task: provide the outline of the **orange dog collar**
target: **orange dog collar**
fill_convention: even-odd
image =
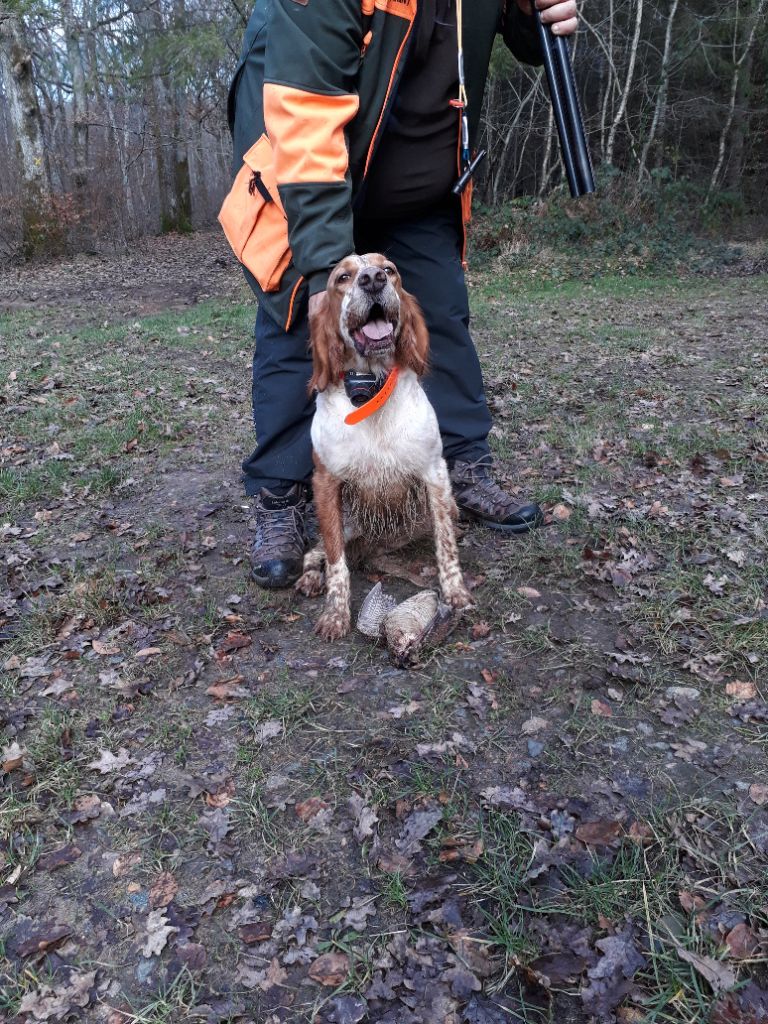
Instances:
[[[348,425],[356,425],[381,409],[391,396],[396,386],[399,375],[398,367],[394,367],[389,374],[381,389],[369,400],[346,416],[344,422]]]

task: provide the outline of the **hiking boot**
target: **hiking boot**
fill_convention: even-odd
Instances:
[[[516,534],[525,533],[543,524],[544,518],[541,508],[535,503],[521,505],[494,480],[490,474],[489,459],[485,458],[472,463],[459,461],[454,462],[450,472],[454,495],[459,511],[471,518],[482,522],[491,529]]]
[[[280,496],[263,487],[253,499],[254,511],[256,519],[256,534],[251,553],[252,577],[262,588],[273,589],[291,586],[301,574],[303,566],[303,556],[307,546],[305,526],[306,503],[306,487],[296,482],[285,495]]]

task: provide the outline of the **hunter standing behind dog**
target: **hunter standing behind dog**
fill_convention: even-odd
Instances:
[[[257,448],[243,464],[246,493],[253,499],[256,522],[251,571],[262,587],[287,587],[298,578],[307,544],[305,521],[312,466],[310,424],[315,403],[306,391],[313,364],[308,350],[309,320],[323,298],[330,270],[349,253],[381,252],[396,263],[406,289],[418,298],[430,332],[431,368],[423,384],[437,416],[459,511],[503,532],[521,534],[541,524],[541,511],[535,503],[522,506],[493,479],[487,437],[492,424],[484,392],[480,363],[471,338],[464,262],[472,183],[459,198],[452,190],[474,150],[492,46],[498,32],[519,61],[541,63],[539,43],[527,0],[257,0],[246,30],[241,58],[230,91],[228,114],[234,142],[235,184],[222,209],[221,221],[258,299],[252,393]],[[576,0],[535,0],[543,19],[557,34],[570,35],[577,27]]]

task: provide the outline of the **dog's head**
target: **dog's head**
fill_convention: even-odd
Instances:
[[[331,273],[320,309],[309,319],[314,370],[310,388],[323,391],[347,369],[388,371],[394,366],[412,369],[420,376],[426,371],[428,352],[428,333],[418,302],[404,290],[396,265],[384,255],[374,253],[361,256],[353,254],[341,261]]]

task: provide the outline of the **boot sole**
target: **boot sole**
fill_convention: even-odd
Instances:
[[[460,516],[467,521],[479,524],[493,531],[516,535],[523,535],[539,528],[544,525],[544,516],[538,517],[530,522],[522,523],[518,525],[510,524],[502,524],[484,518],[476,513],[460,508]]]
[[[252,568],[250,573],[251,577],[257,585],[263,589],[274,590],[287,589],[293,586],[301,575],[301,571],[292,574],[284,580],[277,581],[269,575],[261,576]]]

